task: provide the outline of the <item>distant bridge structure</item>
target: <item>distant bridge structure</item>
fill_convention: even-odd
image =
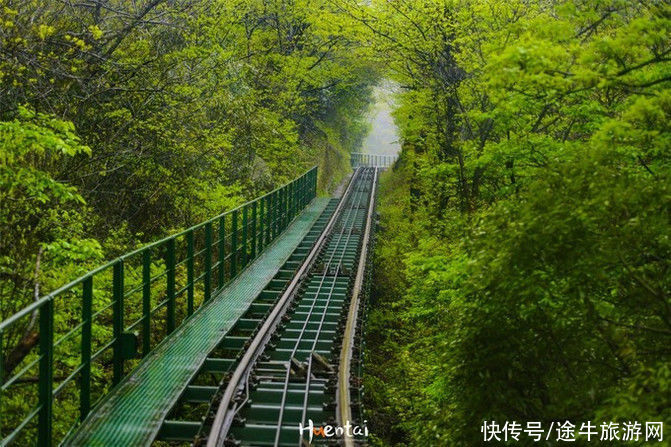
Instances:
[[[395,163],[398,158],[398,154],[382,154],[360,153],[350,153],[350,160],[352,168],[367,167],[373,167],[382,168],[391,167]]]

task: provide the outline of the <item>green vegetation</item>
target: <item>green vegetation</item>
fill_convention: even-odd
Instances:
[[[291,1],[164,0],[68,2],[48,0],[0,0],[0,321],[94,267],[143,244],[210,218],[295,178],[315,164],[321,168],[320,188],[326,192],[349,170],[348,153],[359,146],[366,133],[365,116],[376,72],[362,55],[362,46],[354,37],[359,25],[327,2]],[[37,314],[0,336],[0,384],[34,360],[38,336]],[[7,435],[16,414],[35,405],[36,371],[34,364],[21,382],[0,396],[0,439]],[[74,293],[58,301],[56,333],[65,334],[79,319],[81,297]],[[94,310],[107,306],[110,301],[111,275],[95,284]],[[94,337],[111,335],[111,311],[102,314],[94,325]],[[57,417],[71,420],[75,411],[66,400],[58,404]],[[54,376],[63,378],[79,360],[71,365],[55,364]],[[92,371],[98,380],[110,375],[111,365]],[[78,352],[78,337],[58,348]],[[68,424],[56,423],[55,436],[59,440]],[[126,306],[138,313],[141,306],[135,301]],[[140,279],[141,270],[125,269]]]
[[[366,131],[363,119],[374,74],[370,67],[356,61],[359,48],[349,37],[354,25],[341,15],[320,5],[299,1],[98,2],[79,4],[44,1],[17,2],[0,0],[0,235],[0,321],[32,301],[35,287],[48,292],[99,262],[174,230],[194,224],[291,180],[316,163],[329,175],[321,179],[323,189],[331,185],[349,168],[347,153],[358,146]]]
[[[480,445],[482,420],[513,421],[664,421],[668,439],[671,416],[671,4],[666,0],[356,0],[165,0],[65,2],[50,0],[0,0],[0,321],[92,267],[151,240],[214,216],[299,175],[315,163],[321,167],[320,190],[331,189],[348,169],[348,154],[362,143],[371,87],[383,74],[399,85],[397,120],[404,150],[393,171],[383,175],[380,201],[381,225],[375,263],[375,283],[368,332],[365,386],[374,445]],[[34,317],[0,341],[0,379],[26,364],[38,341]],[[73,304],[55,323],[62,333],[80,310]],[[16,393],[0,403],[3,412],[29,405]],[[104,317],[93,332],[109,332],[109,318]],[[73,416],[75,410],[64,404],[59,415]],[[110,375],[106,364],[93,375]],[[68,366],[56,364],[57,377]],[[65,424],[54,428],[62,436]]]
[[[562,421],[583,422],[664,421],[667,432],[671,421],[671,132],[671,5],[660,1],[600,0],[511,1],[489,0],[418,1],[375,2],[372,9],[351,7],[352,15],[367,26],[371,36],[404,91],[396,117],[403,140],[403,154],[394,171],[382,180],[381,227],[375,270],[376,287],[369,325],[366,388],[371,429],[380,445],[481,445],[483,420],[512,421]]]

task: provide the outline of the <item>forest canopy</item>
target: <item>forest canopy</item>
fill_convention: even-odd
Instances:
[[[0,1],[0,235],[0,321],[30,302],[36,282],[47,292],[101,261],[176,229],[190,226],[298,176],[313,164],[322,166],[321,189],[331,188],[348,167],[347,151],[357,148],[367,129],[363,118],[374,73],[370,65],[354,62],[361,46],[353,37],[353,25],[325,3],[269,1],[98,1],[77,3],[49,0]]]
[[[364,118],[377,71],[360,56],[363,48],[355,30],[358,25],[327,2],[267,0],[162,0],[122,1],[0,0],[0,321],[98,265],[149,242],[212,217],[300,176],[313,165],[320,166],[320,190],[330,191],[349,168],[348,152],[358,148],[367,130]],[[0,382],[27,361],[38,340],[34,317],[0,337]],[[79,306],[73,306],[55,321],[57,332],[67,329]],[[10,405],[24,406],[25,396],[16,396]],[[92,331],[110,331],[110,320]]]
[[[348,152],[358,150],[367,131],[366,117],[373,85],[388,77],[397,87],[395,118],[402,144],[402,156],[381,179],[373,293],[367,320],[364,389],[372,445],[480,446],[482,421],[595,421],[664,421],[667,433],[671,420],[671,3],[667,0],[195,0],[0,0],[0,322],[49,292],[107,260],[234,207],[300,175],[313,165],[320,166],[320,191],[330,191],[349,170]],[[39,340],[34,317],[0,339],[0,381],[26,361]],[[17,414],[30,408],[22,395],[13,395],[1,403]],[[75,306],[55,321],[56,331],[67,332]],[[54,431],[61,440],[69,427],[57,421]],[[110,324],[95,324],[92,331],[109,335]],[[109,374],[109,364],[93,370],[99,378]],[[76,420],[76,410],[65,405],[62,411]],[[69,365],[56,365],[56,376]]]
[[[350,15],[365,26],[378,54],[386,59],[401,90],[396,118],[404,149],[394,171],[383,179],[380,208],[382,229],[376,253],[375,290],[370,319],[366,407],[379,445],[481,445],[483,421],[542,421],[546,428],[553,421],[589,422],[664,421],[666,428],[671,424],[671,186],[671,5],[665,1],[597,0],[477,0],[425,1],[374,1],[370,8],[349,2]]]

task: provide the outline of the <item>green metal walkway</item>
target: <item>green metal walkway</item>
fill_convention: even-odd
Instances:
[[[234,280],[168,337],[141,362],[138,368],[123,380],[99,405],[83,423],[69,443],[75,445],[106,446],[147,445],[154,439],[173,403],[180,395],[210,351],[214,348],[278,271],[307,233],[329,202],[329,198],[316,198],[270,246]]]

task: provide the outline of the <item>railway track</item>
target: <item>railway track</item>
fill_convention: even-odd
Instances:
[[[234,445],[255,446],[309,445],[313,443],[339,443],[349,446],[361,443],[366,432],[358,407],[358,387],[351,387],[352,371],[357,371],[357,332],[368,247],[373,227],[374,203],[377,168],[359,168],[355,172],[340,200],[333,198],[311,230],[279,272],[203,364],[165,420],[157,438],[158,443],[188,443],[218,447]]]

